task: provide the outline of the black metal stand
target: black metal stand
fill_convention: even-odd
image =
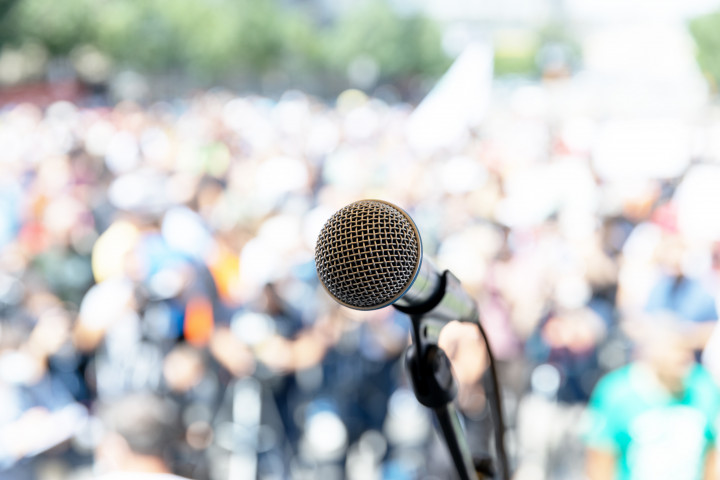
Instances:
[[[458,279],[447,270],[441,276],[432,294],[421,305],[404,306],[397,303],[393,307],[409,316],[412,322],[412,343],[405,352],[405,364],[418,401],[433,411],[456,468],[462,480],[499,478],[509,480],[511,475],[504,445],[504,425],[502,403],[494,358],[484,330],[479,320],[479,313],[474,302],[461,287]],[[490,410],[493,419],[497,457],[497,469],[494,461],[489,456],[473,459],[456,410],[453,403],[457,390],[449,359],[438,345],[440,332],[447,323],[456,320],[475,324],[487,348],[491,385],[489,392]]]
[[[475,466],[453,401],[457,393],[457,388],[449,360],[442,349],[435,344],[426,342],[427,335],[423,334],[424,324],[422,315],[410,315],[413,326],[412,330],[413,342],[405,351],[405,365],[418,402],[432,410],[438,422],[441,432],[461,480],[492,478],[492,467],[484,458],[482,464]]]

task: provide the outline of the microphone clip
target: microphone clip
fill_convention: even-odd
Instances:
[[[415,344],[410,344],[405,352],[405,366],[411,380],[412,387],[417,399],[423,406],[433,409],[440,408],[454,401],[457,393],[457,386],[451,368],[450,360],[442,349],[435,345],[429,345],[422,354]]]

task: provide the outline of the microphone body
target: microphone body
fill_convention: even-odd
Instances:
[[[327,221],[318,238],[315,255],[316,267],[323,286],[336,301],[348,307],[361,310],[370,310],[392,305],[402,312],[412,315],[423,315],[428,322],[440,328],[452,320],[478,322],[478,313],[476,303],[462,288],[458,279],[448,271],[441,274],[429,260],[423,257],[421,239],[415,223],[405,211],[390,203],[378,200],[362,200],[351,204],[338,211]]]
[[[361,200],[339,210],[326,222],[318,238],[315,253],[315,265],[321,282],[328,293],[342,305],[359,310],[372,310],[391,305],[411,317],[413,344],[406,351],[405,361],[416,396],[421,403],[434,411],[444,438],[461,479],[485,478],[484,472],[475,472],[472,458],[453,401],[456,394],[456,386],[449,360],[437,343],[441,329],[448,323],[455,320],[475,323],[487,345],[487,339],[480,323],[476,302],[461,286],[459,280],[447,270],[441,273],[423,256],[421,239],[415,223],[407,213],[393,204],[378,200]],[[504,427],[499,389],[492,353],[488,345],[488,355],[492,374],[491,409],[496,425],[495,438],[503,479],[508,480],[510,474],[504,449]]]

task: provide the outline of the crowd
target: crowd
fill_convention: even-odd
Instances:
[[[416,402],[401,365],[410,322],[391,308],[359,313],[334,304],[319,285],[312,258],[321,225],[339,208],[360,198],[381,198],[405,208],[418,224],[426,251],[439,267],[451,269],[476,299],[499,366],[508,426],[508,444],[517,480],[581,478],[587,443],[594,465],[602,465],[604,455],[619,455],[628,472],[642,455],[626,452],[633,444],[615,417],[615,391],[628,382],[619,376],[601,380],[608,372],[647,360],[674,391],[682,391],[689,366],[705,360],[707,370],[692,366],[693,380],[704,393],[703,413],[714,414],[713,354],[702,350],[713,333],[719,249],[711,242],[692,239],[681,230],[673,195],[683,178],[645,179],[629,186],[602,178],[594,169],[591,142],[584,141],[572,119],[549,118],[510,108],[491,112],[486,122],[439,150],[417,150],[407,141],[406,130],[414,109],[349,90],[330,105],[293,91],[276,100],[210,90],[187,99],[143,105],[127,102],[104,107],[57,102],[45,108],[24,104],[0,107],[0,406],[0,477],[10,479],[80,479],[138,465],[195,479],[254,478],[445,479],[452,468],[427,411]],[[472,335],[450,333],[445,347],[454,364],[460,388],[458,399],[473,449],[492,451],[481,340]],[[658,345],[671,345],[679,353],[663,363]],[[167,427],[162,435],[142,429],[155,424]],[[708,425],[703,438],[713,445],[714,433]],[[639,406],[626,416],[642,414]]]

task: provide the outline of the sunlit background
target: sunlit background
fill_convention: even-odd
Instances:
[[[477,300],[499,368],[505,403],[508,448],[515,480],[583,479],[586,406],[599,377],[630,362],[651,325],[646,317],[671,294],[657,289],[672,271],[692,280],[691,304],[669,309],[694,328],[672,329],[675,335],[692,341],[696,357],[713,375],[720,372],[720,334],[712,336],[720,283],[720,3],[716,1],[524,0],[473,2],[457,0],[0,0],[0,479],[84,480],[115,470],[143,466],[199,480],[242,479],[404,480],[453,478],[453,468],[428,411],[417,403],[403,371],[402,353],[409,341],[409,320],[391,308],[359,313],[335,305],[318,283],[313,263],[314,243],[323,224],[338,208],[361,198],[380,198],[404,207],[418,224],[427,256],[454,273]],[[479,338],[449,331],[447,345],[460,387],[458,399],[472,453],[493,455],[492,430],[483,380],[485,354]]]

